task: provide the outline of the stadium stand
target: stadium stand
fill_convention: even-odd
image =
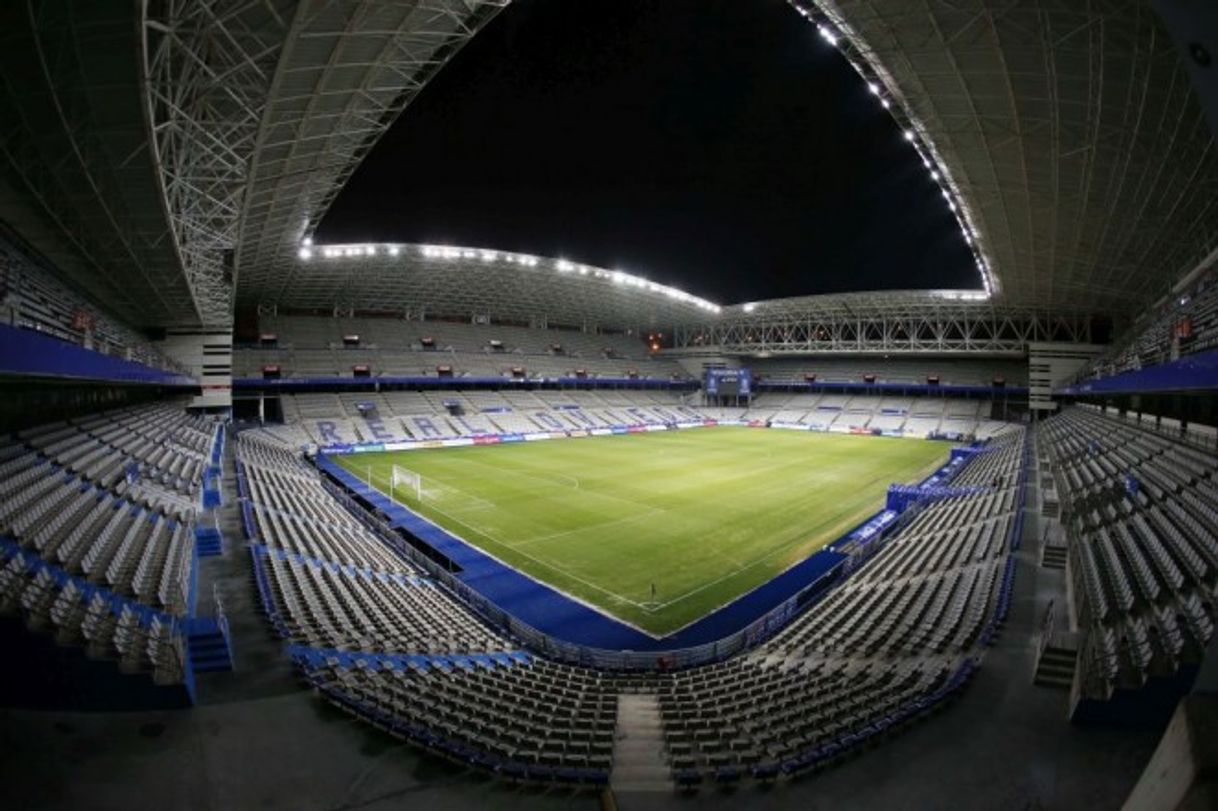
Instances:
[[[567,431],[616,426],[658,426],[707,420],[738,421],[843,433],[871,433],[915,437],[992,438],[1008,430],[1011,422],[989,418],[990,401],[935,398],[897,398],[866,394],[796,394],[769,392],[755,396],[747,407],[729,408],[697,405],[681,392],[663,391],[648,392],[603,390],[599,391],[501,391],[391,392],[346,394],[282,394],[284,426],[268,425],[264,430],[298,448],[304,445],[356,444],[370,442],[436,440],[492,434],[523,434]]]
[[[959,688],[972,675],[983,649],[1005,616],[1010,585],[1012,532],[1021,503],[1024,434],[1019,430],[998,441],[956,483],[1003,478],[1000,488],[930,503],[920,510],[843,584],[758,651],[720,664],[662,678],[658,690],[674,778],[679,785],[735,781],[744,773],[763,778],[820,768],[902,725]]]
[[[1070,569],[1078,624],[1087,634],[1081,648],[1082,692],[1086,698],[1108,700],[1118,688],[1139,689],[1153,676],[1173,675],[1184,665],[1196,665],[1213,635],[1218,564],[1218,541],[1213,528],[1218,522],[1218,489],[1213,485],[1218,456],[1098,410],[1078,406],[1048,420],[1042,431],[1062,503],[1062,520],[1068,529]]]
[[[110,316],[87,299],[56,280],[55,276],[35,261],[19,246],[17,238],[0,225],[0,324],[33,331],[109,355],[135,361],[159,369],[184,372],[185,368],[178,362],[152,347],[150,343],[136,332]]]
[[[234,353],[234,370],[237,377],[261,377],[264,365],[278,366],[283,377],[352,377],[355,366],[367,366],[373,377],[439,377],[438,367],[447,367],[454,378],[549,378],[583,376],[593,378],[688,379],[680,365],[668,358],[650,357],[637,337],[612,334],[590,334],[577,331],[510,326],[363,318],[345,319],[285,316],[265,319],[260,325],[261,335],[275,336],[274,347],[243,347]]]
[[[1024,431],[1015,427],[975,456],[954,481],[962,494],[909,509],[900,532],[858,555],[866,563],[844,584],[758,651],[718,664],[674,674],[628,676],[547,661],[490,627],[436,582],[385,544],[384,539],[338,505],[315,471],[294,452],[259,430],[243,431],[237,442],[239,477],[258,590],[271,624],[288,642],[292,660],[326,699],[392,733],[450,758],[517,780],[600,785],[609,779],[618,695],[654,696],[663,720],[665,751],[675,784],[688,787],[709,780],[769,779],[819,767],[929,711],[965,684],[1005,614],[1012,573],[1009,556],[1021,503]],[[538,402],[531,393],[516,392],[512,405],[526,407]],[[629,400],[618,392],[614,404]]]
[[[1134,325],[1104,353],[1096,358],[1074,377],[1075,382],[1096,379],[1163,363],[1181,356],[1200,352],[1218,347],[1218,280],[1212,271],[1191,285],[1189,292],[1171,297],[1164,303],[1142,314]]]
[[[871,115],[873,146],[904,157],[891,189],[930,194],[952,238],[842,209],[878,240],[930,237],[943,262],[879,262],[825,245],[814,268],[781,253],[762,274],[716,290],[709,272],[680,281],[719,302],[669,286],[702,259],[732,259],[709,243],[663,268],[684,236],[606,198],[600,246],[560,233],[565,257],[515,253],[538,236],[518,228],[507,246],[383,242],[367,206],[394,200],[375,168],[388,129],[444,94],[446,64],[496,55],[495,29],[525,44],[518,22],[575,4],[432,0],[426,3],[9,3],[0,7],[0,389],[0,740],[5,808],[369,808],[389,805],[674,808],[709,784],[705,805],[1015,808],[1214,807],[1218,557],[1218,207],[1210,3],[790,1],[751,11],[748,26],[716,28],[710,3],[692,34],[700,42],[789,34],[821,56],[775,51],[784,69],[836,63],[848,105]],[[667,14],[625,25],[554,27],[544,49],[514,48],[513,56],[625,55],[636,68],[682,40],[648,34]],[[504,443],[502,467],[435,460],[435,476],[378,453]],[[622,84],[644,114],[693,85]],[[522,122],[578,130],[561,108],[540,116],[501,93]],[[761,280],[843,292],[765,300]],[[486,220],[471,208],[468,220],[422,230],[474,239]],[[582,263],[607,252],[649,277]],[[462,488],[475,480],[504,495],[497,504]],[[327,235],[365,232],[375,242],[336,244]],[[576,58],[560,58],[567,79],[588,73]],[[747,74],[750,103],[774,100]],[[777,118],[738,117],[757,135]],[[887,750],[851,767],[854,755],[881,742]],[[940,279],[964,289],[897,289]],[[705,48],[719,73],[740,66]],[[684,157],[708,156],[662,133]],[[909,729],[955,702],[929,729]],[[567,454],[581,478],[557,471]],[[795,780],[833,766],[810,787]]]
[[[0,581],[0,613],[19,613],[30,630],[52,633],[59,644],[83,647],[91,658],[117,659],[123,672],[150,672],[160,686],[189,680],[183,621],[193,613],[194,566],[197,559],[195,521],[200,511],[206,458],[217,436],[210,422],[167,404],[122,409],[22,431],[0,447],[0,553],[4,566]]]
[[[1009,386],[1027,385],[1027,365],[1018,361],[998,359],[975,360],[947,359],[921,359],[806,357],[757,359],[750,362],[751,371],[768,384],[804,383],[813,375],[818,382],[861,384],[865,375],[874,375],[876,383],[926,385],[928,377],[937,377],[942,385],[971,386],[991,386],[995,377],[1002,377]]]
[[[248,498],[247,523],[258,588],[271,624],[289,642],[294,661],[327,699],[433,750],[511,776],[600,784],[607,782],[615,706],[609,679],[593,672],[536,659],[478,619],[440,585],[384,546],[384,542],[338,507],[314,470],[290,452],[246,431],[238,441],[239,475]]]

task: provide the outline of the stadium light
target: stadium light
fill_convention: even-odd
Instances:
[[[748,313],[753,312],[756,308],[756,303],[750,302],[743,305],[743,312]]]
[[[721,306],[678,289],[620,270],[611,270],[579,264],[565,259],[547,259],[561,273],[576,273],[659,296],[709,312],[721,313]],[[416,248],[422,256],[431,259],[468,259],[479,258],[484,262],[501,261],[530,268],[539,266],[542,259],[534,255],[506,253],[487,249],[425,244],[417,244]],[[298,249],[300,259],[309,259],[315,254],[330,258],[374,256],[382,252],[394,257],[400,256],[405,246],[398,244],[378,245],[363,243],[309,247],[302,244]]]
[[[984,248],[965,197],[958,204],[952,195],[957,190],[951,180],[950,171],[939,160],[932,141],[919,142],[916,131],[911,128],[904,128],[906,122],[913,123],[917,119],[908,114],[905,122],[897,122],[902,126],[905,139],[914,145],[933,181],[942,183],[944,197],[955,216],[966,241],[970,246],[981,273],[987,296],[995,290],[996,280],[992,278],[990,267],[984,256]],[[815,25],[819,36],[832,45],[838,46],[850,65],[865,83],[870,94],[878,98],[883,110],[891,110],[891,103],[885,95],[883,84],[875,78],[884,75],[881,65],[873,63],[873,55],[857,47],[834,27],[834,18],[806,7],[792,4],[804,18]],[[845,38],[842,43],[838,44],[838,38]]]
[[[310,247],[313,245],[313,241],[312,237],[306,237],[302,240],[302,244],[306,247]]]

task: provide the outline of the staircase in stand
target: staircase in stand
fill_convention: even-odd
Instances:
[[[610,785],[615,793],[632,792],[670,792],[674,789],[667,759],[658,696],[651,694],[619,694],[617,720]]]
[[[223,554],[222,535],[218,529],[213,527],[201,527],[196,530],[196,549],[199,557],[219,556]]]
[[[1041,653],[1034,678],[1034,685],[1064,689],[1070,689],[1073,683],[1077,660],[1077,650],[1060,647],[1056,647],[1050,644]]]
[[[1065,569],[1067,560],[1067,551],[1065,546],[1057,545],[1046,545],[1043,549],[1042,564],[1045,568],[1060,569]]]
[[[233,662],[231,649],[228,639],[213,618],[196,618],[193,622],[194,627],[187,632],[187,647],[192,670],[196,673],[204,672],[229,671],[233,669]]]

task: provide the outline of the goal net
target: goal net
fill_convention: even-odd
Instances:
[[[417,501],[422,501],[422,480],[420,474],[394,464],[391,475],[391,498],[395,498],[399,489],[403,489],[404,495],[411,496]]]

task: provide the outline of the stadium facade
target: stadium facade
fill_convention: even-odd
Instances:
[[[1199,807],[1214,789],[1201,739],[1213,710],[1218,477],[1218,159],[1206,59],[1218,42],[1175,35],[1208,14],[1145,1],[1088,7],[791,0],[812,47],[836,47],[859,74],[860,88],[895,119],[959,225],[978,272],[974,289],[856,293],[737,303],[710,301],[625,271],[477,246],[314,242],[329,206],[378,139],[461,47],[508,5],[507,1],[12,3],[0,10],[0,123],[1,412],[0,619],[10,652],[2,717],[13,751],[2,780],[17,806],[276,803],[293,807],[386,803],[407,792],[450,804],[671,803],[675,791],[795,806],[813,796],[878,805]],[[507,521],[496,490],[406,468],[411,454],[499,453],[533,445],[562,456],[728,432],[727,426],[835,442],[934,443],[942,458],[912,481],[884,481],[884,498],[770,572],[652,634],[639,621],[669,600],[648,574],[621,595],[578,565],[628,568],[625,562],[523,546],[584,530],[583,524],[515,539],[466,513]],[[610,549],[640,504],[590,477],[580,496],[607,534],[586,548]],[[559,489],[536,522],[577,503]],[[388,459],[384,483],[350,461]],[[724,580],[748,567],[725,549]]]

